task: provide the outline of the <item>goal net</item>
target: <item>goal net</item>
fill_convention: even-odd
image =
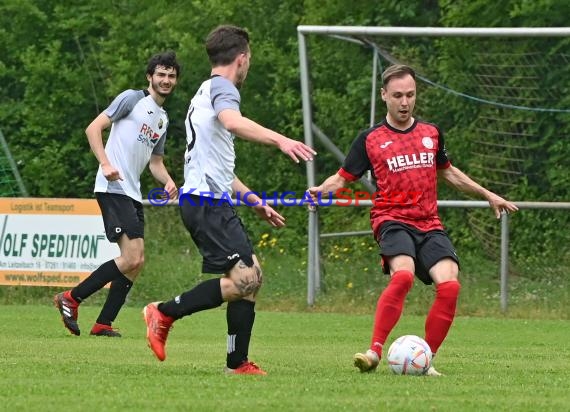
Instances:
[[[418,98],[414,115],[442,127],[452,162],[484,186],[498,194],[517,201],[568,202],[570,198],[570,93],[570,29],[450,29],[299,26],[301,75],[311,96],[304,96],[305,135],[307,139],[307,126],[322,128],[325,135],[345,153],[359,130],[384,118],[385,107],[379,96],[382,71],[390,64],[400,63],[412,66],[417,72]],[[569,213],[565,210],[532,208],[513,216],[510,223],[510,273],[523,279],[568,284],[567,269],[570,265]],[[500,227],[488,209],[440,210],[445,224],[449,227],[453,239],[460,247],[472,249],[486,259],[498,262],[500,249]],[[468,199],[447,188],[441,186],[439,199]],[[338,169],[336,165],[317,164],[320,173],[327,176]],[[306,63],[307,73],[302,72]]]

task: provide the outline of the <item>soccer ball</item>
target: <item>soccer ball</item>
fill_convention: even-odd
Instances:
[[[421,375],[425,374],[431,365],[432,357],[432,353],[430,348],[426,341],[419,337],[414,335],[406,335],[400,337],[393,342],[389,348],[387,358],[389,367],[395,374],[402,375]]]

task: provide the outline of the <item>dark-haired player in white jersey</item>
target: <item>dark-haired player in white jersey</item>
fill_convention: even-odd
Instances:
[[[391,276],[389,284],[378,299],[370,347],[366,352],[354,354],[354,365],[362,372],[374,371],[378,366],[386,339],[400,318],[405,299],[413,283],[415,276],[425,284],[435,283],[436,296],[425,322],[425,339],[435,355],[448,333],[454,319],[460,287],[458,279],[459,261],[452,244],[441,223],[437,208],[437,178],[442,179],[457,190],[486,199],[499,219],[501,212],[509,213],[519,209],[515,205],[481,186],[451,164],[446,153],[443,136],[438,126],[413,118],[416,95],[415,71],[406,65],[395,65],[387,68],[383,75],[382,97],[389,112],[382,122],[363,132],[355,139],[342,167],[319,186],[308,189],[316,200],[320,193],[334,192],[362,176],[366,170],[371,170],[377,180],[377,187],[370,215],[374,236],[380,247],[384,272]],[[432,376],[440,375],[432,365],[426,373]]]
[[[104,111],[95,118],[85,131],[91,148],[99,163],[94,191],[101,210],[108,241],[119,243],[120,256],[104,263],[74,288],[58,294],[54,298],[54,302],[60,313],[65,326],[73,335],[81,335],[77,321],[79,304],[111,281],[111,284],[106,301],[90,333],[96,336],[121,337],[111,326],[119,312],[134,281],[142,269],[144,261],[144,217],[140,187],[140,177],[147,164],[153,176],[162,184],[172,199],[177,197],[177,187],[167,171],[163,162],[164,149],[169,119],[162,105],[175,88],[180,71],[175,52],[163,52],[152,57],[147,64],[146,75],[149,87],[144,90],[127,90],[120,93]],[[102,131],[111,127],[107,144],[103,145]]]
[[[194,288],[167,302],[157,302],[147,305],[144,310],[149,346],[160,361],[165,359],[165,344],[170,327],[174,321],[202,310],[218,307],[227,300],[227,354],[225,371],[229,373],[266,375],[264,371],[248,359],[248,349],[255,316],[254,306],[257,293],[262,283],[262,272],[247,234],[232,205],[220,201],[233,193],[243,195],[249,192],[249,197],[239,199],[252,205],[257,215],[275,227],[285,226],[284,218],[269,206],[263,206],[260,201],[234,174],[234,135],[251,141],[276,146],[296,162],[300,159],[310,161],[315,153],[310,147],[268,129],[241,115],[239,89],[248,74],[251,53],[248,32],[235,26],[220,26],[210,33],[206,42],[206,49],[212,66],[211,77],[202,84],[191,102],[186,120],[187,148],[185,155],[185,181],[180,200],[183,221],[203,256],[203,272],[222,275],[201,283]]]

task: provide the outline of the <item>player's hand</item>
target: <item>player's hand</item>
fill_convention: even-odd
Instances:
[[[103,164],[105,165],[101,165],[102,172],[104,177],[109,181],[123,180],[123,179],[118,170],[110,164]]]
[[[165,184],[164,189],[168,194],[169,198],[169,200],[172,200],[177,199],[178,195],[178,189],[176,185],[173,180],[170,180]]]
[[[311,211],[316,211],[319,200],[319,198],[323,198],[321,194],[323,190],[322,186],[315,186],[307,189],[307,192],[310,196],[313,202],[313,204],[308,204],[308,209]]]
[[[488,196],[488,201],[491,207],[494,211],[497,219],[500,219],[501,213],[505,213],[509,214],[509,213],[518,211],[518,207],[513,203],[504,199],[501,197],[493,193]]]
[[[309,193],[312,199],[315,204],[318,202],[319,198],[319,194],[321,194],[323,190],[321,186],[315,186],[307,189],[307,193]]]
[[[279,142],[278,147],[283,153],[288,155],[291,159],[297,163],[299,163],[299,158],[305,161],[312,161],[314,156],[314,155],[318,154],[310,147],[301,142],[292,139],[286,138]]]
[[[262,219],[266,221],[274,227],[280,228],[285,226],[285,218],[274,210],[271,206],[267,205],[263,205],[259,205],[253,206],[255,213]]]

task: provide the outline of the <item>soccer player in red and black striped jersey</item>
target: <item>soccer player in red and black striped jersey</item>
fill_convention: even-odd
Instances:
[[[437,179],[441,178],[457,190],[486,199],[494,211],[497,218],[504,212],[514,212],[519,209],[515,205],[481,186],[451,164],[446,152],[442,133],[437,126],[424,122],[413,117],[416,95],[415,71],[406,65],[392,65],[384,72],[381,96],[387,107],[387,117],[380,123],[361,133],[354,141],[343,165],[338,172],[325,180],[320,186],[308,188],[315,200],[321,194],[335,192],[360,177],[370,169],[377,181],[377,191],[373,197],[373,204],[370,214],[372,228],[381,252],[384,272],[391,276],[390,282],[378,299],[370,348],[366,352],[354,354],[354,364],[362,372],[374,371],[378,366],[387,337],[400,318],[406,296],[412,286],[415,276],[425,284],[435,284],[437,295],[425,322],[425,339],[435,355],[447,335],[454,318],[460,287],[458,279],[459,261],[453,246],[441,223],[437,209]],[[431,366],[426,374],[434,376],[441,375]]]

